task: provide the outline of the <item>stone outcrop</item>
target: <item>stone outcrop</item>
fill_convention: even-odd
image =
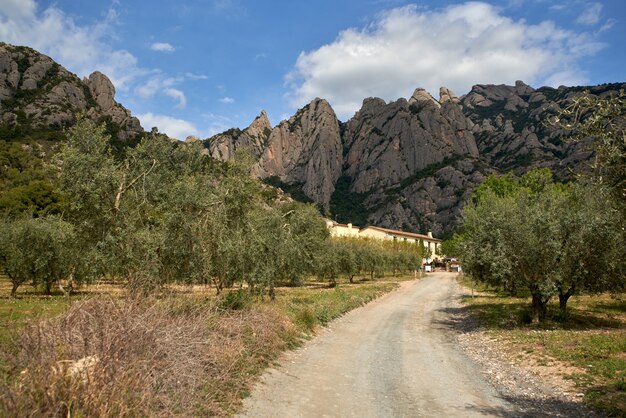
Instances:
[[[242,149],[246,150],[258,161],[265,148],[272,131],[272,127],[265,111],[262,111],[260,115],[252,122],[250,126],[242,131],[238,129],[232,129],[217,135],[207,140],[209,153],[213,158],[224,161],[228,161],[234,158],[237,150]]]
[[[473,123],[464,116],[458,100],[452,92],[445,87],[440,90],[441,99],[437,101],[424,90],[417,88],[409,100],[401,99],[388,104],[379,99],[366,99],[361,109],[345,126],[344,133],[345,158],[343,175],[350,185],[348,192],[364,196],[362,211],[370,212],[369,217],[358,221],[394,228],[422,230],[427,226],[438,233],[457,215],[466,190],[471,189],[483,179],[482,175],[466,177],[475,171],[473,162],[480,156],[472,133]],[[341,202],[343,196],[335,196],[335,200]]]
[[[417,88],[409,99],[408,102],[409,105],[418,104],[427,105],[431,105],[439,108],[441,104],[424,89],[422,88]]]
[[[95,72],[81,81],[78,77],[55,62],[49,57],[39,53],[31,48],[16,46],[0,43],[0,123],[11,125],[28,123],[31,130],[59,129],[73,124],[77,113],[82,113],[99,122],[107,122],[120,140],[125,141],[135,137],[143,131],[138,119],[132,116],[130,112],[114,100],[115,90],[110,80],[103,73]]]
[[[347,151],[345,163],[345,175],[351,177],[353,182],[352,191],[361,193],[376,188],[392,187],[413,174],[453,156],[479,156],[469,121],[463,116],[460,106],[448,101],[440,105],[432,99],[418,99],[410,105],[404,98],[385,105],[366,100],[361,110],[345,125],[344,140]]]
[[[258,161],[252,170],[253,174],[275,185],[289,185],[296,188],[323,208],[328,209],[335,184],[341,173],[342,159],[342,147],[338,120],[333,110],[326,100],[315,99],[289,119],[281,121],[276,127],[272,128],[265,111],[253,121],[251,125],[242,131],[238,129],[232,129],[209,138],[205,142],[211,156],[224,162],[234,158],[236,150],[245,149]]]
[[[546,119],[566,106],[583,88],[535,89],[518,80],[514,85],[478,85],[460,99],[449,88],[441,87],[438,101],[426,90],[417,88],[408,100],[402,99],[389,103],[379,98],[367,98],[353,118],[344,123],[338,122],[329,104],[317,99],[271,130],[265,141],[258,139],[259,126],[269,130],[269,122],[264,122],[263,114],[245,131],[230,130],[207,141],[212,156],[224,160],[231,159],[237,147],[249,147],[258,162],[252,172],[273,184],[312,200],[339,221],[364,225],[369,224],[424,232],[430,230],[440,234],[453,231],[461,209],[473,191],[489,174],[513,171],[519,175],[535,167],[550,167],[561,181],[571,179],[576,171],[586,166],[592,155],[588,143],[573,143],[563,140],[567,133],[546,125]],[[626,87],[625,83],[589,87],[591,94],[605,95]]]
[[[554,127],[547,122],[550,117],[556,114],[571,103],[571,99],[586,89],[592,94],[603,95],[615,93],[622,89],[626,88],[626,84],[610,84],[588,87],[561,87],[557,89],[546,87],[535,89],[518,80],[514,86],[498,85],[476,85],[461,101],[464,112],[474,124],[472,131],[477,139],[477,144],[481,158],[489,165],[501,172],[512,171],[519,175],[535,167],[549,167],[561,181],[572,179],[574,172],[583,168],[592,156],[592,148],[589,141],[575,142],[564,140],[568,133]]]
[[[362,107],[351,120],[341,125],[330,105],[324,100],[316,99],[293,116],[274,127],[265,141],[255,140],[254,132],[268,131],[264,113],[243,131],[232,129],[208,139],[206,145],[214,157],[226,161],[232,158],[237,148],[249,148],[258,161],[253,170],[253,174],[287,190],[297,191],[318,204],[324,210],[335,214],[340,208],[354,206],[357,212],[367,214],[365,218],[344,220],[398,228],[403,227],[415,230],[430,229],[440,232],[453,222],[458,213],[462,201],[484,178],[477,147],[472,131],[474,124],[464,116],[458,98],[448,89],[442,88],[439,102],[423,89],[417,89],[409,100],[402,99],[389,103],[377,98],[365,99]]]
[[[288,120],[282,122],[271,131],[266,147],[253,171],[257,175],[262,178],[277,177],[284,183],[301,185],[303,193],[324,208],[328,209],[335,184],[341,173],[342,159],[342,147],[338,120],[333,110],[326,100],[315,99]]]
[[[440,93],[440,98],[439,102],[442,104],[446,102],[460,103],[459,102],[459,98],[455,96],[453,92],[449,89],[446,87],[441,87],[440,90],[439,95]]]
[[[87,78],[83,80],[90,90],[93,98],[103,111],[107,111],[113,108],[115,104],[114,98],[115,94],[115,89],[111,81],[105,75],[98,71],[95,71]]]

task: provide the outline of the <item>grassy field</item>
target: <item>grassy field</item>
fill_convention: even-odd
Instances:
[[[466,297],[464,301],[472,314],[488,332],[500,341],[505,342],[509,356],[519,364],[532,364],[540,366],[544,373],[557,373],[574,383],[576,388],[585,394],[584,401],[603,410],[611,416],[626,417],[626,295],[573,296],[568,304],[569,315],[567,321],[561,321],[558,314],[558,301],[552,301],[549,310],[549,318],[544,324],[530,324],[530,297],[514,298],[485,287],[477,287],[468,281],[461,281],[466,287],[475,287],[474,297]]]
[[[10,297],[11,285],[8,278],[0,273],[0,342],[7,342],[15,331],[29,324],[34,323],[40,319],[51,318],[68,310],[72,303],[99,295],[122,294],[122,287],[108,284],[97,284],[82,288],[70,297],[66,297],[59,291],[55,289],[52,296],[44,295],[41,290],[27,284],[20,286],[16,299]]]
[[[413,279],[413,275],[360,281],[351,284],[341,280],[336,288],[330,288],[324,283],[307,283],[301,287],[278,287],[275,302],[250,296],[245,289],[232,289],[217,299],[213,289],[205,287],[173,287],[155,297],[136,299],[128,297],[119,287],[108,284],[88,287],[70,299],[60,294],[48,298],[33,288],[21,287],[17,299],[10,299],[8,282],[0,282],[0,415],[17,416],[22,414],[49,415],[121,416],[184,416],[195,415],[228,416],[236,411],[258,377],[284,350],[296,347],[315,333],[317,327],[396,288],[400,282]],[[96,362],[80,380],[67,371],[81,358]]]

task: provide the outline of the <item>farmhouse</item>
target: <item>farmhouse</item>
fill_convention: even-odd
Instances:
[[[336,237],[358,237],[360,229],[358,227],[354,226],[350,223],[346,224],[341,224],[336,222],[329,219],[325,219],[327,226],[330,230],[331,236]]]
[[[372,226],[368,226],[363,228],[358,228],[350,223],[346,224],[341,224],[326,218],[326,223],[332,236],[337,237],[364,237],[383,240],[388,240],[408,242],[422,244],[429,250],[433,259],[438,259],[439,257],[442,240],[433,237],[431,231],[426,235]]]

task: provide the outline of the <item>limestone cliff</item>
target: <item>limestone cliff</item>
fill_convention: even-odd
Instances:
[[[129,111],[114,100],[115,90],[110,80],[103,73],[95,72],[83,81],[47,56],[27,47],[13,46],[0,42],[0,123],[4,128],[17,127],[22,131],[58,130],[74,123],[77,113],[83,113],[100,122],[106,122],[119,140],[123,141],[133,138],[143,131],[137,118],[133,117]]]
[[[288,120],[284,120],[272,129],[266,114],[262,112],[249,127],[243,130],[232,129],[208,139],[205,143],[213,157],[225,161],[232,159],[237,149],[247,149],[258,162],[253,168],[253,174],[266,180],[270,184],[301,193],[305,197],[317,203],[323,208],[328,209],[335,184],[341,173],[342,159],[342,147],[338,120],[333,110],[326,100],[315,99]]]
[[[420,97],[417,91],[409,101],[403,99],[387,104],[380,99],[366,99],[361,109],[346,125],[344,140],[347,151],[344,174],[351,177],[353,182],[352,192],[364,192],[375,187],[380,188],[392,187],[414,174],[444,160],[458,156],[467,156],[478,157],[478,151],[471,129],[471,122],[465,118],[459,105],[448,100],[440,103],[429,97]]]
[[[370,213],[365,218],[361,217],[355,222],[366,223],[375,223],[382,226],[419,230],[426,228],[440,232],[457,214],[466,190],[470,190],[485,177],[475,172],[479,154],[472,131],[473,123],[463,115],[459,100],[449,89],[442,87],[439,102],[423,89],[417,88],[409,100],[401,99],[388,104],[380,99],[366,99],[362,107],[346,125],[344,133],[345,152],[342,193],[334,196],[331,209],[341,213],[347,196],[362,196],[362,209],[346,215],[359,218],[358,213]]]
[[[458,97],[446,87],[440,88],[438,101],[423,89],[417,88],[408,99],[402,98],[389,103],[377,98],[365,99],[361,109],[346,123],[339,122],[329,103],[317,98],[290,118],[273,127],[264,111],[244,130],[234,128],[204,141],[207,153],[219,160],[230,161],[239,149],[247,149],[256,161],[252,171],[267,183],[281,187],[295,198],[312,201],[336,220],[363,226],[367,224],[425,232],[430,230],[439,235],[453,231],[462,207],[474,188],[490,173],[514,172],[519,175],[534,167],[550,167],[560,180],[568,180],[587,167],[593,156],[589,140],[578,144],[567,140],[568,133],[555,128],[545,122],[571,102],[572,98],[584,91],[603,96],[626,88],[626,82],[587,87],[533,88],[519,81],[513,85],[475,85],[466,96]],[[9,141],[22,138],[51,140],[63,137],[64,128],[73,124],[77,113],[84,113],[96,121],[106,123],[109,132],[121,147],[132,143],[143,131],[137,119],[115,100],[115,88],[104,74],[97,72],[82,80],[49,58],[29,48],[0,44],[0,140]]]
[[[342,158],[342,147],[338,120],[333,110],[326,100],[315,99],[288,120],[282,122],[272,130],[267,145],[253,172],[261,178],[276,177],[283,183],[301,185],[303,193],[324,208],[328,209],[335,184],[341,174]]]
[[[475,136],[481,157],[490,165],[502,172],[512,171],[517,174],[521,174],[534,167],[550,167],[560,180],[572,179],[574,173],[585,168],[592,155],[591,141],[575,142],[567,141],[568,133],[554,127],[548,123],[549,118],[556,114],[571,103],[572,98],[584,91],[597,95],[605,95],[615,93],[622,89],[626,88],[626,84],[609,84],[587,87],[561,87],[557,89],[546,87],[535,89],[518,80],[514,86],[498,85],[476,85],[462,100],[464,112],[474,123],[473,132]]]
[[[424,232],[430,230],[442,235],[454,230],[461,208],[473,190],[488,174],[512,171],[519,175],[535,167],[551,167],[559,180],[569,180],[586,167],[592,157],[590,141],[575,143],[565,140],[568,134],[549,125],[546,120],[569,104],[574,97],[586,89],[592,94],[605,95],[626,88],[626,84],[610,84],[592,87],[533,88],[519,81],[514,86],[498,85],[477,85],[466,95],[459,98],[449,88],[441,87],[438,101],[423,89],[417,88],[410,97],[389,103],[377,98],[365,99],[361,109],[346,123],[339,122],[327,102],[318,99],[272,129],[266,142],[251,139],[247,131],[231,130],[208,141],[213,156],[227,161],[238,145],[252,148],[258,159],[254,172],[271,184],[281,187],[297,198],[313,200],[338,221],[364,225],[369,224]],[[253,125],[264,118],[262,114]]]
[[[210,155],[214,158],[224,161],[228,161],[234,158],[235,154],[238,149],[247,149],[253,157],[258,160],[266,147],[269,138],[272,131],[272,127],[265,111],[262,111],[260,115],[252,122],[250,126],[242,131],[238,129],[232,129],[212,137],[207,140]]]

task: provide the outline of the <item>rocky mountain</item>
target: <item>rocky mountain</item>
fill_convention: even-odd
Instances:
[[[570,179],[572,175],[571,168],[579,168],[583,162],[589,161],[592,154],[589,142],[576,143],[564,141],[567,133],[550,125],[548,119],[570,103],[572,98],[586,90],[592,94],[605,95],[625,87],[626,84],[613,84],[589,87],[561,87],[557,89],[546,87],[535,89],[518,80],[515,86],[495,85],[477,85],[462,99],[463,112],[474,124],[473,132],[482,158],[493,167],[504,172],[512,171],[520,175],[531,167],[550,167],[560,180]]]
[[[115,101],[115,89],[112,83],[104,74],[97,72],[82,80],[48,57],[28,47],[16,46],[0,43],[0,126],[5,140],[24,135],[39,135],[52,132],[59,133],[62,128],[74,123],[77,113],[82,113],[99,122],[105,122],[111,134],[118,140],[124,142],[130,141],[143,131],[138,119],[132,116],[130,112]]]
[[[571,179],[577,171],[585,170],[592,156],[590,142],[575,143],[565,140],[568,134],[545,122],[570,103],[573,97],[586,90],[595,95],[607,95],[626,88],[626,83],[585,87],[533,88],[520,81],[513,85],[475,85],[466,96],[457,97],[447,88],[441,87],[438,100],[419,87],[409,98],[388,103],[381,99],[367,98],[358,112],[345,123],[339,121],[329,103],[322,99],[315,99],[288,119],[273,127],[264,111],[245,130],[231,129],[204,141],[208,153],[218,160],[229,161],[241,149],[246,149],[256,161],[252,172],[269,184],[280,187],[294,198],[316,202],[322,211],[341,222],[405,229],[424,233],[429,230],[440,236],[453,231],[461,208],[473,189],[492,173],[512,172],[521,174],[534,167],[550,167],[561,181]],[[0,149],[3,157],[19,153],[32,169],[17,180],[10,166],[0,165],[0,190],[27,186],[43,176],[36,161],[64,135],[64,128],[73,124],[78,112],[106,125],[116,149],[135,142],[144,134],[139,121],[115,99],[115,87],[104,74],[97,72],[82,80],[46,56],[30,48],[0,43]]]
[[[490,174],[511,171],[519,175],[535,167],[550,167],[561,181],[572,179],[576,173],[586,168],[592,157],[590,141],[575,143],[566,140],[568,133],[552,126],[546,121],[570,103],[572,98],[584,91],[601,96],[626,88],[626,84],[611,84],[589,87],[533,88],[518,80],[514,86],[498,85],[477,85],[464,97],[456,97],[449,89],[441,87],[438,100],[419,87],[410,98],[389,103],[377,98],[367,98],[358,112],[344,124],[338,121],[330,105],[324,100],[316,99],[292,116],[272,128],[264,112],[245,131],[231,130],[204,141],[213,157],[225,160],[233,158],[233,150],[246,147],[258,161],[252,171],[267,182],[282,188],[297,199],[315,201],[321,209],[340,222],[352,222],[358,225],[375,224],[380,226],[424,232],[431,230],[442,236],[454,230],[460,210],[474,188]]]
[[[237,149],[247,149],[258,161],[251,171],[257,176],[265,179],[270,184],[281,187],[290,192],[300,199],[309,199],[318,203],[323,209],[328,210],[337,180],[341,174],[342,160],[342,147],[339,122],[333,110],[327,101],[320,99],[315,99],[288,120],[281,121],[273,130],[264,111],[250,126],[242,131],[232,129],[216,136],[207,141],[210,155],[226,161],[232,159]]]
[[[254,158],[258,160],[266,147],[269,138],[272,131],[272,127],[265,111],[262,111],[260,115],[254,120],[250,126],[242,131],[236,128],[231,129],[212,138],[211,146],[209,151],[211,156],[216,159],[224,161],[228,161],[235,158],[235,154],[238,149],[245,149],[249,151]]]

